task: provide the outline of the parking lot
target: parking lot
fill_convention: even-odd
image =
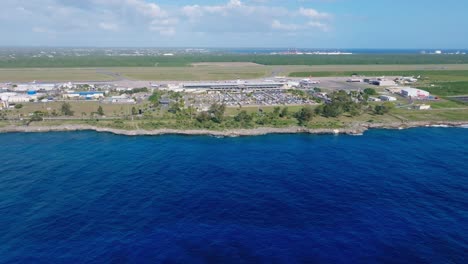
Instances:
[[[265,106],[288,105],[295,105],[316,104],[313,100],[302,98],[292,94],[285,90],[265,90],[261,91],[245,91],[239,92],[217,91],[209,91],[205,93],[190,95],[185,96],[186,104],[194,106],[200,109],[205,109],[214,103],[222,103],[229,107],[252,106]]]

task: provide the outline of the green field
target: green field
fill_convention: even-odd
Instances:
[[[391,76],[421,76],[425,78],[429,78],[434,81],[454,81],[452,80],[460,81],[464,80],[468,81],[468,64],[464,67],[460,67],[461,65],[457,67],[446,65],[444,69],[436,68],[429,70],[416,70],[409,67],[404,70],[395,68],[395,69],[383,69],[380,67],[373,66],[373,69],[362,69],[365,67],[357,67],[352,71],[349,70],[345,71],[339,71],[331,69],[324,71],[322,70],[318,71],[292,72],[288,75],[291,77],[307,77],[311,76],[316,77],[347,77],[356,74],[362,76],[370,77]],[[390,66],[386,67],[390,68]]]
[[[430,86],[428,86],[422,87],[426,90],[433,94],[446,97],[448,96],[463,95],[468,95],[468,81],[456,81],[452,82],[438,82]]]
[[[94,111],[95,113],[100,105],[103,108],[105,115],[109,117],[129,115],[132,107],[143,107],[138,105],[120,104],[104,104],[99,102],[93,101],[77,101],[73,102],[69,102],[75,117],[89,117]],[[52,113],[52,111],[60,112],[62,102],[50,102],[46,103],[22,103],[23,107],[20,109],[15,109],[9,110],[9,116],[17,116],[19,115],[26,116],[30,113],[37,111],[47,112]]]
[[[289,75],[298,77],[343,76],[349,76],[354,73],[365,74],[369,76],[414,75],[430,75],[434,80],[441,81],[453,80],[468,81],[468,64],[432,65],[332,65],[310,66],[293,65],[273,66],[267,66],[250,63],[229,63],[211,63],[195,64],[189,67],[120,67],[98,68],[24,68],[0,69],[0,82],[54,81],[107,81],[123,79],[139,80],[170,81],[222,80],[242,79],[267,78],[280,75],[285,76]]]
[[[40,81],[61,81],[65,82],[70,81],[110,81],[114,77],[100,73],[96,69],[90,68],[58,68],[54,69],[50,68],[28,68],[26,69],[0,69],[0,82],[30,82],[35,80]]]
[[[60,68],[93,67],[175,67],[188,66],[194,63],[207,62],[250,62],[265,65],[387,65],[391,64],[395,65],[426,64],[468,64],[468,55],[454,55],[388,54],[342,55],[338,56],[320,55],[258,55],[224,54],[210,54],[208,55],[179,55],[170,57],[164,56],[83,56],[79,57],[73,56],[69,56],[50,58],[19,57],[14,59],[8,58],[0,60],[0,68]]]
[[[182,67],[156,67],[152,68],[148,67],[144,68],[123,68],[109,69],[126,78],[137,80],[155,80],[178,81],[189,81],[214,80],[252,79],[259,78],[266,76],[270,73],[270,69],[268,67],[259,65],[242,65],[234,64],[229,66],[209,65],[204,66]]]

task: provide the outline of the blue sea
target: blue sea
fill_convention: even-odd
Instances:
[[[1,134],[0,199],[0,263],[468,263],[468,130],[461,128],[418,128],[403,131],[373,130],[363,136],[273,135],[256,137],[222,138],[191,136],[128,137],[94,132],[73,132],[30,134]]]

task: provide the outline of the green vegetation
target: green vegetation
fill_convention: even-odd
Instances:
[[[377,93],[375,89],[371,88],[366,88],[365,90],[364,88],[364,93],[371,96],[373,95],[377,95]]]
[[[15,107],[15,109],[19,109],[23,108],[23,104],[17,104],[13,107]]]
[[[61,113],[65,116],[72,116],[74,115],[74,111],[72,111],[72,107],[71,107],[70,103],[65,102],[65,103],[62,104],[61,109]]]
[[[305,106],[307,107],[303,107],[300,111],[295,114],[295,118],[300,122],[298,123],[302,125],[306,124],[311,121],[314,115],[314,110],[309,106]]]
[[[40,68],[42,69],[34,68],[14,68],[12,69],[0,68],[0,82],[25,82],[37,80],[38,81],[106,81],[111,80],[115,77],[104,74],[104,73],[92,68]]]
[[[389,113],[394,107],[394,105],[392,103],[386,102],[381,105],[376,105],[374,109],[374,113],[379,115],[383,115]]]
[[[155,106],[159,106],[161,98],[164,93],[158,90],[155,90],[151,96],[149,97],[149,101]]]
[[[456,81],[452,82],[439,82],[427,87],[422,88],[428,91],[432,94],[443,96],[465,95],[468,95],[468,81]]]
[[[120,92],[120,94],[127,94],[132,95],[137,93],[141,93],[143,92],[145,93],[149,91],[147,87],[142,87],[144,88],[133,88],[135,89]]]
[[[332,70],[322,71],[296,72],[292,72],[288,75],[291,77],[307,77],[311,76],[318,77],[342,77],[356,75],[370,77],[393,76],[422,76],[429,77],[432,79],[441,81],[460,80],[468,80],[468,71],[464,70],[446,70],[435,67],[433,70],[368,70],[356,72],[357,71],[338,71]]]
[[[99,106],[97,110],[97,114],[101,116],[104,116],[105,114],[103,109],[102,106]]]
[[[30,119],[27,121],[26,125],[28,125],[28,126],[33,122],[38,122],[43,121],[43,119],[44,113],[40,111],[35,111],[37,112],[34,112]]]
[[[250,62],[265,65],[374,65],[393,64],[397,65],[420,64],[468,64],[468,56],[464,55],[448,55],[392,54],[342,55],[338,56],[318,55],[306,55],[302,56],[292,55],[250,55],[228,54],[208,54],[206,55],[180,55],[171,57],[163,56],[86,56],[76,57],[72,56],[49,58],[43,58],[21,57],[14,59],[9,58],[0,60],[0,68],[61,68],[84,67],[178,67],[189,66],[194,63],[215,62]]]
[[[353,116],[357,116],[361,115],[364,111],[368,109],[367,104],[366,96],[363,92],[359,92],[353,91],[348,94],[347,92],[343,91],[338,91],[331,94],[330,98],[331,102],[320,106],[315,109],[315,113],[321,115],[325,117],[338,117],[345,113],[347,113]]]

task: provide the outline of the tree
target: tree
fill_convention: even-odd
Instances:
[[[159,104],[159,102],[163,94],[161,91],[156,91],[158,90],[154,91],[152,95],[149,97],[149,101],[155,106],[158,106]]]
[[[361,104],[355,103],[351,103],[348,107],[347,112],[352,116],[359,116],[361,113],[362,108]]]
[[[23,108],[23,105],[21,104],[16,104],[15,107],[15,109],[19,109]]]
[[[224,104],[219,104],[215,103],[210,106],[209,113],[210,113],[212,118],[211,118],[213,122],[220,123],[223,121],[226,107]]]
[[[281,111],[279,116],[282,118],[288,117],[289,115],[289,111],[288,107],[284,107]]]
[[[274,107],[273,114],[276,118],[277,117],[280,115],[281,108],[279,106],[275,106],[277,107]]]
[[[224,119],[225,108],[226,108],[224,104],[218,104],[216,103],[211,105],[208,111],[204,111],[199,114],[196,118],[200,123],[206,122],[211,120],[212,121],[216,123],[222,123]]]
[[[136,108],[134,107],[133,106],[131,111],[133,116],[134,115],[138,115],[138,112]]]
[[[26,125],[28,126],[31,124],[29,123],[43,121],[43,117],[45,114],[43,112],[39,111],[35,111],[32,115],[30,119],[26,122]]]
[[[364,93],[368,95],[376,95],[377,93],[375,89],[371,88],[366,88],[365,90],[364,88]]]
[[[254,118],[250,115],[244,110],[243,110],[239,112],[234,118],[235,121],[240,123],[245,124],[250,123],[253,119]]]
[[[295,115],[298,120],[300,124],[304,124],[312,120],[312,119],[314,115],[314,110],[309,106],[305,106],[307,107],[303,107],[298,113],[297,111],[296,115]]]
[[[66,102],[62,104],[61,109],[61,113],[66,116],[72,116],[74,115],[74,111],[72,111],[72,108],[70,104]]]
[[[393,107],[395,106],[391,103],[387,102],[381,105],[376,105],[374,109],[374,113],[379,115],[383,115],[390,112]]]
[[[196,118],[198,122],[203,123],[210,121],[211,117],[209,113],[205,111],[202,111],[204,112],[199,113]]]
[[[102,106],[99,106],[97,110],[97,114],[101,116],[104,116],[105,114],[103,110]]]
[[[316,91],[318,93],[323,91],[318,87],[314,87],[313,89],[315,93]]]
[[[326,117],[337,117],[341,115],[344,111],[342,106],[340,105],[342,104],[334,103],[330,103],[332,104],[327,104],[323,107],[322,111],[322,115]]]

